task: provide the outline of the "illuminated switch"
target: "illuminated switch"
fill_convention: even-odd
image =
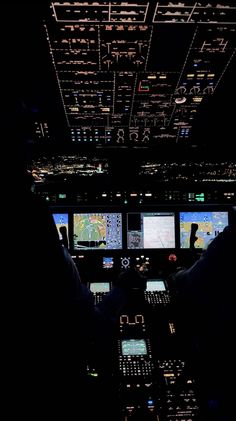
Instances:
[[[148,92],[150,91],[150,87],[148,82],[146,81],[140,81],[139,84],[138,88],[138,92]]]

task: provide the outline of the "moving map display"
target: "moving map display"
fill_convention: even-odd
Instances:
[[[73,236],[74,250],[81,250],[104,249],[122,249],[122,217],[121,213],[75,213],[73,216]]]
[[[195,235],[196,239],[194,246],[196,248],[206,248],[209,242],[215,238],[228,224],[228,212],[224,211],[224,212],[215,211],[217,212],[180,212],[180,248],[190,248],[190,240],[191,228],[192,224],[197,224],[196,228],[197,228]]]

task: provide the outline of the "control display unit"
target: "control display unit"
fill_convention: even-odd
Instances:
[[[110,283],[108,282],[93,282],[89,284],[90,291],[94,293],[106,293],[110,291]]]
[[[132,338],[119,341],[119,370],[123,376],[136,378],[135,377],[141,378],[144,382],[146,378],[150,378],[153,373],[154,366],[152,358],[150,344],[149,339],[139,338]]]
[[[128,356],[133,355],[147,355],[147,348],[146,341],[143,339],[128,339],[126,340],[122,340],[121,347],[122,345],[122,355]]]
[[[108,282],[93,282],[89,283],[89,288],[91,292],[92,292],[94,297],[94,301],[95,305],[96,305],[102,301],[105,296],[110,290],[110,283]]]
[[[166,289],[164,281],[159,279],[149,279],[148,278],[147,283],[146,291],[150,292],[157,291],[165,291]]]
[[[166,289],[165,283],[163,279],[159,279],[158,278],[154,279],[147,279],[147,284],[146,289],[144,292],[145,300],[153,307],[162,305],[167,306],[170,302],[170,297],[169,293]]]

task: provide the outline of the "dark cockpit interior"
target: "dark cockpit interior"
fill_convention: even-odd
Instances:
[[[15,118],[22,130],[22,168],[30,176],[32,193],[46,203],[56,225],[60,241],[68,251],[78,269],[82,283],[91,291],[95,304],[103,310],[110,293],[123,273],[121,284],[132,291],[112,327],[112,346],[106,350],[107,365],[91,355],[87,363],[86,374],[94,394],[99,392],[113,401],[107,410],[106,399],[99,407],[100,415],[116,421],[150,420],[167,421],[230,421],[234,419],[218,410],[217,393],[202,395],[204,380],[192,366],[191,353],[186,343],[192,340],[182,330],[178,309],[172,275],[183,268],[188,268],[201,259],[208,247],[226,227],[234,224],[236,200],[235,120],[236,4],[230,1],[173,2],[164,1],[67,1],[17,2],[8,5],[14,50],[9,45],[9,54],[13,54],[16,107]],[[146,279],[145,287],[141,286],[132,271]],[[201,358],[193,352],[200,366],[204,357],[201,349]],[[190,323],[188,330],[194,329]]]

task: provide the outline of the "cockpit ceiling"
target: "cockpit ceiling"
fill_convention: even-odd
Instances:
[[[76,144],[92,144],[96,146],[143,146],[173,143],[191,143],[192,129],[199,113],[217,92],[235,59],[236,35],[236,7],[218,4],[214,7],[210,4],[195,3],[188,5],[182,2],[52,2],[49,14],[44,23],[49,48],[67,124],[69,142]]]

